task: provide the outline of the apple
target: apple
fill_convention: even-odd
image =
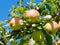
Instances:
[[[41,43],[43,42],[44,38],[43,32],[41,31],[35,31],[34,33],[33,31],[32,37],[36,42]]]
[[[48,23],[46,23],[45,28],[48,30],[46,31],[51,31],[52,32],[57,30],[58,29],[58,25],[57,22],[53,21],[52,21]]]
[[[34,18],[32,17],[36,18],[34,17],[39,17],[40,15],[38,11],[34,9],[33,9],[26,11],[26,17],[29,17]]]
[[[58,27],[60,30],[60,22],[59,20]]]
[[[56,43],[56,45],[60,45],[60,38]]]
[[[18,17],[15,17],[11,19],[10,22],[10,27],[14,30],[19,30],[20,29],[20,25],[24,22],[23,21],[22,19]]]
[[[40,18],[40,13],[35,9],[29,9],[31,10],[27,10],[26,13],[26,17],[29,18],[28,21],[33,22],[34,22]]]

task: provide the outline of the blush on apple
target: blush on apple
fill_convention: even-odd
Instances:
[[[46,23],[45,28],[49,31],[54,31],[55,29],[55,32],[58,28],[58,26],[57,22],[53,21],[52,22]]]
[[[60,20],[58,24],[59,30],[60,28]]]
[[[11,19],[10,22],[10,27],[14,30],[19,30],[20,28],[20,24],[22,24],[23,20],[22,19],[18,17],[15,17]]]
[[[26,13],[26,17],[30,18],[28,20],[28,21],[33,22],[34,22],[40,18],[40,13],[35,9],[29,9],[31,10],[27,10]]]
[[[40,15],[38,11],[34,9],[32,9],[27,11],[26,12],[26,17],[30,17],[33,18],[41,16]]]
[[[60,45],[60,38],[56,43],[56,45]]]

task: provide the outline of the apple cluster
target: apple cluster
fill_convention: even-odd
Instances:
[[[47,32],[56,33],[57,31],[60,27],[60,20],[58,24],[56,21],[52,20],[52,16],[50,15],[46,15],[44,18],[44,20],[50,20],[44,25],[44,29],[45,28]],[[25,11],[26,17],[29,23],[35,24],[33,23],[37,22],[37,20],[41,20],[40,17],[41,16],[39,12],[35,9],[29,9],[31,10],[27,10]],[[23,24],[24,20],[21,18],[17,16],[15,17],[13,17],[10,21],[10,27],[14,30],[19,30],[20,29],[22,24]],[[43,31],[34,31],[32,35],[33,39],[37,42],[42,43],[44,40],[44,36],[42,32]],[[24,27],[23,26],[23,28],[24,28]],[[38,38],[35,38],[36,37]],[[57,41],[57,43],[58,43],[58,42]]]

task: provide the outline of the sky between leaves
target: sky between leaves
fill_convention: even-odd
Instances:
[[[10,10],[12,6],[13,5],[17,6],[16,2],[20,0],[0,0],[0,21],[3,21],[8,19],[8,14],[10,13],[9,9]],[[23,5],[26,5],[26,2],[29,2],[31,0],[24,0]],[[35,3],[40,3],[41,0],[35,0]]]

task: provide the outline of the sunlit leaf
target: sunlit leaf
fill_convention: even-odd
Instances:
[[[21,7],[24,0],[20,0],[20,5]]]
[[[33,3],[34,3],[34,0],[29,1]]]
[[[24,9],[25,11],[24,7],[16,7],[18,8],[14,9],[20,13],[24,13]]]
[[[4,45],[4,43],[0,41],[0,45]]]
[[[52,5],[51,9],[51,13],[52,13],[56,10],[57,6],[58,5]]]
[[[27,43],[23,43],[23,45],[29,45]]]
[[[11,15],[14,17],[18,17],[18,14],[14,13]]]
[[[13,11],[15,7],[13,4],[12,7]]]
[[[0,22],[0,27],[3,23],[4,22]]]

